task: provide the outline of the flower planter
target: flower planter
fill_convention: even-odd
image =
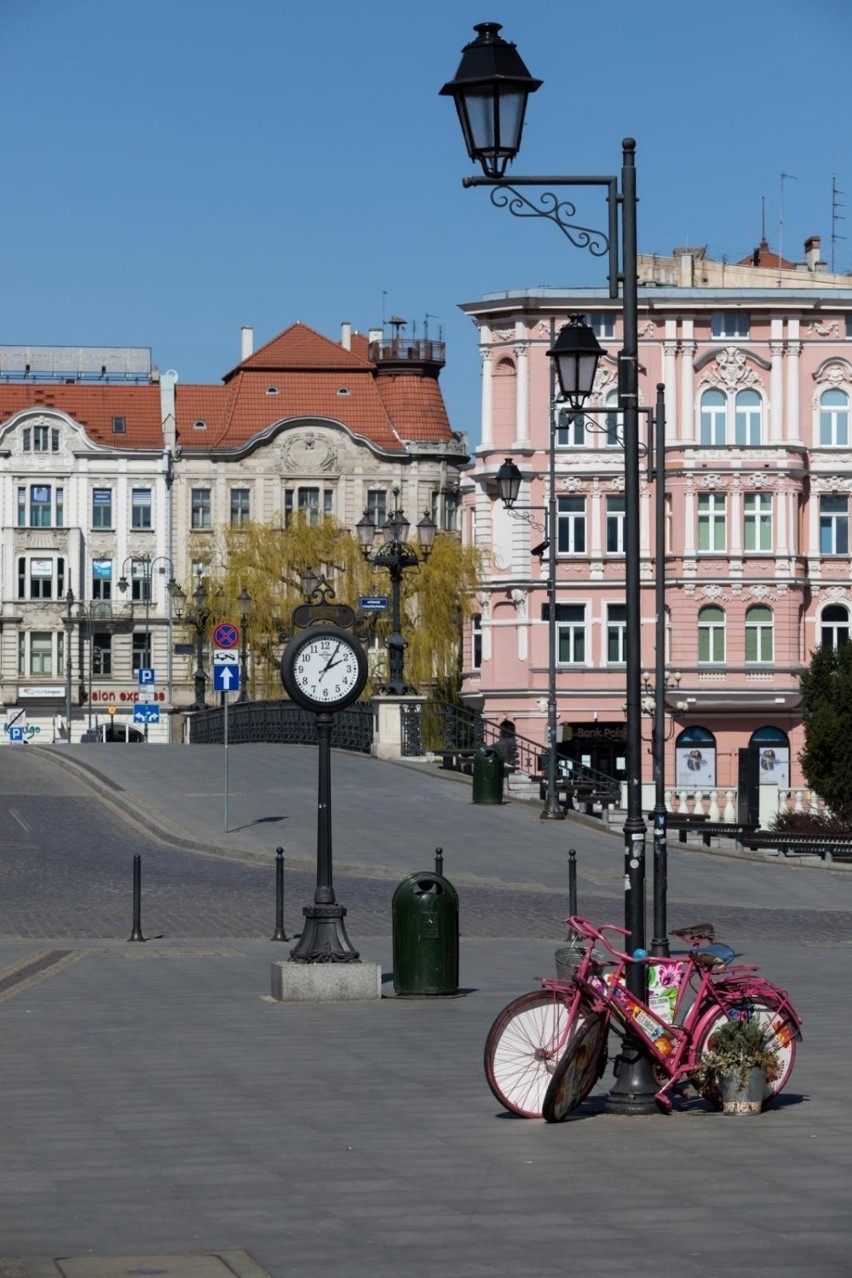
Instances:
[[[766,1070],[762,1067],[749,1069],[744,1085],[736,1074],[728,1076],[719,1076],[718,1081],[723,1113],[727,1115],[749,1115],[758,1114],[762,1111],[763,1103],[766,1093]]]

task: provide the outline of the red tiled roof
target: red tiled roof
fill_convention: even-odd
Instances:
[[[437,380],[429,376],[414,376],[405,374],[400,376],[384,375],[379,377],[376,383],[379,394],[399,436],[404,440],[421,441],[446,441],[453,437],[446,410]]]
[[[788,261],[769,249],[767,240],[764,238],[752,254],[736,263],[736,265],[779,269],[795,269],[795,263]]]
[[[348,350],[307,326],[296,322],[244,360],[223,379],[226,383],[241,371],[282,371],[329,370],[371,367],[365,353],[362,357]]]
[[[159,387],[155,384],[136,385],[27,382],[0,383],[0,421],[5,421],[14,414],[25,409],[55,409],[65,413],[85,428],[88,435],[94,442],[120,449],[157,449],[163,446]],[[112,423],[113,417],[124,417],[126,433],[114,434]]]

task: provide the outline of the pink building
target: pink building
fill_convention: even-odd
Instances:
[[[847,643],[850,631],[849,503],[852,475],[849,422],[852,391],[852,280],[827,272],[814,236],[801,263],[784,262],[762,245],[743,264],[709,262],[701,249],[677,249],[671,259],[639,256],[640,403],[651,408],[662,383],[666,403],[665,546],[654,544],[655,488],[643,472],[641,490],[642,663],[648,673],[648,708],[654,695],[656,572],[666,579],[667,736],[664,768],[670,807],[696,802],[718,819],[735,817],[741,750],[756,747],[763,807],[811,804],[797,759],[802,746],[799,675],[817,645]],[[603,289],[544,289],[490,294],[461,308],[479,325],[483,373],[482,440],[463,483],[464,536],[481,547],[487,562],[480,612],[466,643],[464,692],[494,721],[511,720],[519,734],[544,743],[548,673],[546,584],[545,507],[551,430],[556,431],[558,700],[559,753],[611,775],[624,777],[625,666],[624,460],[615,405],[622,309]],[[575,312],[585,315],[604,349],[589,407],[613,407],[610,416],[572,416],[552,402],[549,348],[553,334]],[[525,475],[517,513],[504,510],[494,483],[497,468],[510,457]],[[653,805],[649,715],[645,724],[644,806]],[[647,442],[647,414],[639,424]]]

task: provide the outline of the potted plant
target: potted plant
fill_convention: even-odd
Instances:
[[[725,1022],[712,1035],[709,1041],[709,1049],[702,1058],[698,1074],[703,1093],[718,1096],[725,1114],[760,1114],[766,1093],[767,1074],[772,1074],[778,1064],[776,1052],[768,1046],[765,1028],[758,1019],[746,1020],[733,1019]]]

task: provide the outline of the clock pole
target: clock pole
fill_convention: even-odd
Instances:
[[[331,732],[333,720],[332,713],[317,713],[318,754],[317,879],[313,905],[303,907],[304,922],[300,941],[290,952],[290,960],[307,963],[328,962],[360,962],[360,957],[349,941],[344,924],[346,908],[336,903],[332,874],[331,797]]]

